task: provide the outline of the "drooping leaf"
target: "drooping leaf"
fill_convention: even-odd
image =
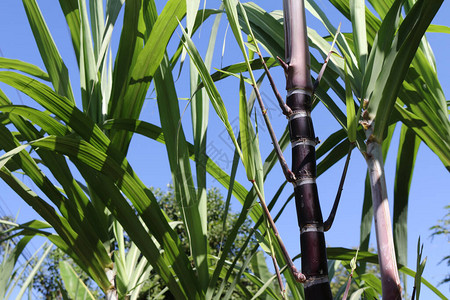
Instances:
[[[46,81],[50,81],[50,79],[49,75],[38,67],[32,64],[21,61],[2,57],[0,57],[0,69],[11,69],[23,72],[32,76],[34,76]]]

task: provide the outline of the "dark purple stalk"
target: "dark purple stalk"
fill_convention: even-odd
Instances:
[[[297,210],[298,222],[300,229],[300,238],[302,258],[302,273],[307,277],[304,286],[306,300],[317,300],[332,299],[332,293],[329,285],[324,227],[316,183],[316,164],[315,153],[316,139],[310,114],[311,109],[313,86],[310,71],[310,56],[307,37],[304,4],[304,0],[283,0],[285,35],[285,52],[287,67],[287,104],[293,112],[289,117],[289,125],[292,148],[292,171],[295,175],[294,190]]]

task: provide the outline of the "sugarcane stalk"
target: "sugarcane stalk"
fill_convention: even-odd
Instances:
[[[383,299],[390,299],[394,300],[401,299],[402,290],[399,276],[397,266],[394,245],[387,190],[384,172],[383,160],[381,143],[375,140],[371,140],[370,135],[367,144],[367,153],[365,156],[368,167],[369,176],[371,184],[372,199],[374,212],[375,228],[379,260]]]
[[[283,156],[282,151],[270,122],[269,118],[260,93],[252,70],[249,63],[248,59],[246,59],[248,69],[254,91],[263,115],[263,118],[265,122],[277,156],[287,181],[294,182],[296,179],[294,175],[289,168]],[[267,221],[273,231],[279,245],[287,266],[297,282],[305,282],[306,278],[302,273],[297,270],[290,257],[267,207],[264,198],[260,192],[257,184],[254,179],[250,179],[257,194],[262,208]],[[240,3],[244,18],[250,31],[250,36],[253,43],[260,58],[262,57],[257,41],[253,34],[244,9]],[[281,108],[289,109],[285,104],[278,92],[263,59],[262,59],[272,87],[276,93],[277,98],[280,103]],[[271,255],[273,260],[276,271],[278,268],[275,257]],[[277,271],[278,280],[281,284],[282,280],[279,271]],[[285,295],[284,288],[280,285],[283,298]],[[289,110],[286,114],[286,116],[290,114]],[[246,56],[245,51],[244,54]]]
[[[313,86],[310,71],[310,56],[307,37],[304,0],[283,0],[285,40],[285,55],[287,67],[287,77],[286,82],[287,98],[286,103],[292,111],[289,120],[290,137],[292,146],[292,171],[295,175],[294,190],[297,212],[298,222],[300,229],[300,239],[302,258],[302,273],[307,277],[304,284],[305,296],[307,300],[333,299],[329,283],[323,220],[318,195],[316,180],[316,164],[315,153],[316,139],[311,118],[311,110]]]
[[[107,276],[109,281],[110,281],[111,285],[110,289],[106,292],[105,298],[108,300],[117,300],[119,299],[118,295],[118,291],[117,291],[115,279],[116,273],[113,269],[108,268],[104,270]]]

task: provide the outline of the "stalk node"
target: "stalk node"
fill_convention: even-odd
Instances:
[[[371,159],[372,157],[372,155],[366,152],[362,152],[363,156],[364,156],[365,160]]]
[[[380,144],[383,142],[380,142],[376,136],[372,134],[371,133],[367,139],[366,144],[368,145],[372,143],[376,143]]]
[[[366,121],[369,121],[369,112],[367,110],[363,110],[362,115],[362,119]]]

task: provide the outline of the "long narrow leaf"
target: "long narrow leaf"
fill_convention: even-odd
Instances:
[[[35,0],[23,0],[23,2],[31,28],[43,60],[54,87],[58,94],[66,97],[72,101],[74,101],[74,99],[69,77],[68,70],[61,57],[51,36],[48,28],[46,24]]]
[[[46,81],[50,81],[50,79],[49,75],[38,67],[29,63],[24,62],[19,60],[10,59],[2,57],[0,57],[0,69],[11,69],[23,72],[32,76],[34,76]]]
[[[420,141],[413,131],[405,126],[402,126],[400,136],[399,147],[397,159],[394,188],[393,230],[395,250],[398,264],[407,265],[407,218],[409,194],[416,157],[419,147]]]
[[[190,243],[190,249],[193,256],[201,284],[202,290],[206,290],[209,279],[208,262],[206,259],[208,253],[206,216],[204,207],[200,207],[192,176],[186,139],[183,127],[179,120],[181,119],[179,105],[174,82],[168,60],[166,55],[154,77],[157,95],[158,107],[161,123],[165,138],[168,157],[173,179],[176,199],[182,205],[181,209],[186,229]],[[205,207],[207,202],[202,202]]]

